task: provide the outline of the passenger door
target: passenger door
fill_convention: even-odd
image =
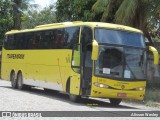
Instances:
[[[93,68],[92,70],[93,62],[91,58],[92,51],[92,47],[90,43],[89,45],[87,45],[84,53],[83,64],[83,72],[81,80],[82,82],[82,94],[85,95],[90,95],[91,89],[92,76],[92,72]]]
[[[81,70],[82,68],[81,72],[82,70],[81,75],[81,83],[82,95],[90,95],[91,89],[92,76],[92,72],[93,60],[92,62],[91,58],[92,44],[93,36],[92,32],[93,33],[91,28],[87,26],[83,26],[82,28],[81,37],[81,67],[82,65]]]
[[[80,95],[80,91],[81,87],[80,89],[81,82],[80,75],[81,71],[80,64],[81,64],[80,57],[80,52],[81,54],[80,50],[80,46],[81,45],[78,44],[74,45],[72,53],[72,61],[71,65],[72,69],[74,72],[73,71],[70,79],[70,94],[79,95]]]
[[[72,57],[72,63],[71,65],[74,72],[71,78],[70,79],[70,92],[71,94],[80,95],[80,94],[85,96],[86,95],[90,95],[91,89],[92,75],[92,71],[93,61],[91,59],[91,55],[92,47],[91,42],[92,44],[92,29],[88,27],[84,26],[83,28],[82,26],[81,39],[80,44],[75,44],[73,48]]]

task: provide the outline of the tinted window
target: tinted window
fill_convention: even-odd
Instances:
[[[85,42],[85,44],[90,43],[91,43],[93,39],[92,38],[92,29],[88,27],[83,27],[82,29],[82,33],[81,40]]]
[[[50,37],[51,40],[49,41],[51,42],[50,46],[52,49],[56,48],[56,28],[54,31],[53,29],[50,33],[51,36]]]
[[[82,51],[84,51],[85,47],[92,42],[93,39],[92,34],[92,29],[88,27],[82,27],[81,41],[82,45]]]
[[[65,28],[65,48],[68,48],[72,49],[75,43],[76,44],[77,44],[79,40],[79,35],[80,27],[68,27],[70,28]]]
[[[32,47],[33,33],[25,33],[25,45],[26,49],[32,49],[34,47]]]
[[[144,39],[142,34],[138,33],[124,31],[116,30],[106,29],[98,28],[96,29],[95,30],[95,39],[100,43],[108,43],[115,44],[126,45],[140,47],[145,47]]]
[[[54,31],[55,33],[54,32],[55,36],[54,43],[55,43],[55,47],[56,49],[63,48],[64,48],[65,42],[65,35],[64,37],[65,33],[64,35],[64,29],[58,29]]]
[[[23,44],[24,45],[23,43],[24,39],[24,34],[15,34],[14,37],[16,39],[14,39],[16,43],[15,45],[15,49],[23,49],[24,48]]]
[[[7,49],[14,49],[15,44],[16,44],[14,39],[14,35],[7,35],[4,42],[4,47]]]
[[[56,29],[44,31],[40,31],[29,33],[24,33],[9,35],[6,36],[5,43],[5,48],[10,50],[19,49],[60,49],[67,48],[72,49],[74,44],[78,43],[79,37],[79,33],[80,27],[69,27],[71,28],[60,29]]]
[[[52,47],[52,43],[54,42],[51,42],[55,39],[52,39],[53,33],[53,31],[44,31],[44,34],[41,41],[40,40],[40,44],[44,50],[45,47],[47,49],[51,49]]]

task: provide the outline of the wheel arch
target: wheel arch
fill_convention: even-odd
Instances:
[[[15,70],[13,68],[10,73],[9,80],[10,81],[12,80],[10,79],[12,74],[15,73],[16,74]]]
[[[23,76],[22,71],[23,70],[18,70],[16,78],[17,77],[19,76],[17,75],[21,73]]]
[[[69,93],[70,93],[70,80],[71,76],[69,76],[66,83],[66,92]]]

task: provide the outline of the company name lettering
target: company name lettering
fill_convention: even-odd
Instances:
[[[7,58],[12,59],[24,59],[24,56],[26,55],[22,54],[7,54]]]

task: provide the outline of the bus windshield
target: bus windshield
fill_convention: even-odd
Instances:
[[[146,78],[146,51],[143,49],[132,48],[124,46],[125,47],[118,47],[106,45],[99,45],[99,56],[97,60],[95,62],[95,74],[102,77],[119,79],[134,80],[145,80]]]
[[[139,33],[132,32],[119,30],[108,29],[100,28],[96,28],[95,31],[95,39],[96,39],[98,43],[108,43],[112,44],[125,45],[130,46],[141,47],[145,48],[145,46],[143,34]]]

